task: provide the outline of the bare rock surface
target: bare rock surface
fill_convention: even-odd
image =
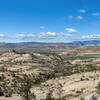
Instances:
[[[54,54],[35,53],[17,53],[16,51],[12,50],[9,51],[1,55],[0,56],[0,85],[4,84],[5,82],[12,90],[13,81],[16,81],[16,76],[20,76],[20,77],[24,74],[28,75],[37,77],[41,80],[42,78],[42,83],[36,86],[33,85],[31,89],[31,90],[36,96],[36,100],[45,99],[47,95],[51,90],[52,92],[52,97],[57,98],[59,97],[59,92],[61,96],[61,97],[65,97],[66,100],[80,100],[81,96],[85,98],[85,100],[90,100],[90,99],[94,94],[97,98],[97,100],[100,100],[100,96],[97,92],[97,90],[96,88],[98,84],[100,81],[100,58],[96,59],[84,61],[80,60],[70,61],[65,61],[61,56]],[[14,95],[13,93],[12,97],[0,97],[0,100],[22,100],[22,98],[18,95]],[[87,65],[90,64],[92,65]],[[95,63],[95,67],[94,65]]]

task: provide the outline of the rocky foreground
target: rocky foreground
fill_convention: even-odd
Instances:
[[[46,99],[47,95],[51,92],[51,97],[57,99],[62,98],[66,100],[100,100],[100,88],[98,84],[99,84],[100,80],[100,61],[98,57],[98,59],[94,59],[87,61],[78,61],[80,60],[72,61],[65,61],[62,57],[55,54],[41,53],[17,53],[16,51],[12,50],[9,51],[1,55],[0,56],[0,100],[22,100],[22,95],[17,91],[19,90],[18,87],[20,87],[23,82],[23,75],[26,75],[31,78],[31,79],[33,83],[30,92],[31,90],[31,93],[35,94],[36,100],[45,99]]]

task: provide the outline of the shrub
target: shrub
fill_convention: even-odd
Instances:
[[[96,88],[97,88],[97,93],[100,94],[100,82],[99,82]]]
[[[56,99],[52,98],[52,92],[49,92],[47,95],[45,100],[54,100]]]
[[[80,100],[85,100],[85,98],[81,96]]]
[[[96,96],[92,95],[90,99],[91,100],[97,100]]]
[[[18,92],[24,99],[25,100],[31,100],[35,99],[35,97],[34,93],[31,93],[31,90],[33,83],[32,79],[26,75],[24,75],[22,80],[22,84],[21,82],[18,90]]]
[[[100,92],[100,81],[97,86],[97,88]]]

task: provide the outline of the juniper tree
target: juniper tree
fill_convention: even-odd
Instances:
[[[20,84],[18,85],[20,85],[18,91],[18,93],[22,96],[24,100],[34,100],[35,98],[34,92],[33,94],[31,91],[31,89],[33,85],[33,81],[29,76],[25,75],[24,75],[22,79]]]

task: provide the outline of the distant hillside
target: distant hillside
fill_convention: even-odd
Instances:
[[[90,48],[94,49],[100,47],[100,40],[91,40],[89,41],[76,41],[69,43],[46,43],[34,42],[30,42],[16,43],[0,43],[0,54],[1,54],[8,51],[8,50],[13,49],[14,49],[20,52],[41,52],[54,53],[58,53],[56,54],[63,52],[68,52],[73,50],[82,48],[82,49],[86,48],[84,49],[92,49]],[[91,46],[92,44],[92,48]]]
[[[89,40],[87,41],[75,41],[71,43],[76,44],[80,45],[79,44],[81,45],[92,44],[100,44],[100,40]]]
[[[17,50],[19,52],[46,52],[49,53],[47,52],[52,53],[57,53],[71,50],[75,48],[78,48],[80,46],[78,45],[74,44],[76,45],[69,43],[39,43],[31,42],[27,42],[25,43],[1,43],[0,46],[0,54],[1,54],[8,51],[8,50],[13,49]]]

